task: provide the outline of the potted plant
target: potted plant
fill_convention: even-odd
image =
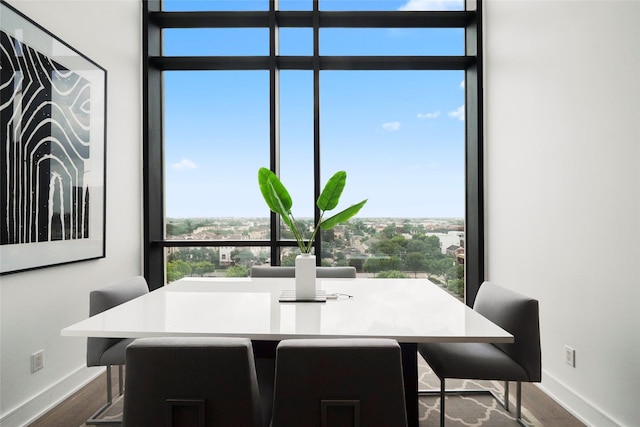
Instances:
[[[311,253],[316,235],[320,229],[328,230],[339,224],[347,221],[358,213],[366,203],[367,199],[351,206],[330,217],[325,219],[325,214],[337,207],[344,188],[346,184],[346,171],[338,171],[328,180],[316,202],[317,207],[320,211],[320,217],[307,243],[305,243],[302,233],[298,228],[291,210],[293,202],[289,192],[277,176],[269,169],[263,167],[258,170],[258,180],[261,193],[270,210],[280,215],[283,221],[292,232],[300,249],[301,253],[296,259],[296,297],[302,299],[315,297],[315,257]]]

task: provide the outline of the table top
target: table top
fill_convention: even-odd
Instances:
[[[282,291],[294,288],[294,278],[239,278],[235,279],[185,278],[63,329],[62,336],[126,337],[179,336],[229,336],[244,337],[256,340],[279,340],[295,338],[332,338],[365,337],[392,338],[404,343],[437,342],[487,342],[498,343],[513,342],[513,336],[459,301],[440,287],[424,279],[317,279],[318,288],[330,294],[345,294],[323,303],[298,302],[292,303],[278,302]]]

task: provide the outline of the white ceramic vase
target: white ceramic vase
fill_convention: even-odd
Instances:
[[[296,299],[314,299],[316,296],[316,262],[315,255],[304,253],[297,256],[295,260],[295,281],[296,289],[295,287]]]

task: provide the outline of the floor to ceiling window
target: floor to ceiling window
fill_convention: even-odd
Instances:
[[[145,275],[154,288],[186,275],[219,276],[246,276],[253,264],[291,265],[298,249],[288,230],[266,206],[257,186],[257,170],[264,165],[277,173],[292,195],[294,216],[308,229],[319,214],[314,202],[327,179],[338,170],[346,170],[348,178],[339,209],[368,198],[366,205],[355,218],[317,237],[314,248],[321,265],[353,265],[363,277],[425,277],[461,296],[466,292],[470,304],[482,279],[481,87],[480,20],[479,3],[457,1],[405,0],[347,1],[341,0],[171,1],[144,1],[146,26],[145,183]]]

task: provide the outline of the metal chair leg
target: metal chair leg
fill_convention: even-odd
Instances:
[[[112,406],[113,402],[112,386],[111,373],[111,366],[107,364],[106,368],[107,396],[107,402],[94,413],[85,423],[87,425],[103,425],[107,424],[114,425],[121,425],[122,421],[121,419],[107,420],[99,419],[100,416],[108,409]],[[123,390],[122,383],[122,366],[119,366],[119,382],[121,385],[121,390]]]
[[[124,391],[123,369],[123,368],[122,364],[118,366],[119,370],[118,378],[119,380],[119,395],[123,395]]]
[[[440,407],[440,426],[443,427],[445,426],[445,378],[440,379],[440,394],[441,398]]]
[[[509,409],[509,381],[505,381],[504,384],[504,389],[503,406],[504,408],[508,413]]]
[[[522,419],[521,415],[521,406],[522,384],[519,380],[516,384],[517,384],[516,395],[516,418],[519,423],[523,426],[527,427],[527,426]]]
[[[111,371],[111,367],[109,364],[106,368],[107,391],[107,401],[110,405],[112,402],[112,386]]]

